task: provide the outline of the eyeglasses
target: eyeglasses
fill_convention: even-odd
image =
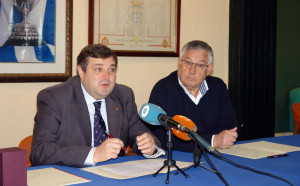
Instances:
[[[196,70],[201,71],[202,71],[206,70],[209,65],[199,64],[194,63],[190,61],[185,60],[181,60],[186,68],[191,68],[194,64],[196,69]]]

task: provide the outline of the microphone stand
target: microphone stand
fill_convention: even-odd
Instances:
[[[195,144],[195,148],[193,154],[194,164],[188,167],[183,169],[184,171],[189,169],[193,167],[195,168],[198,167],[198,166],[210,171],[214,173],[216,173],[216,171],[204,166],[201,163],[200,165],[200,160],[202,156],[203,150],[202,148],[201,150],[198,144]],[[178,171],[173,174],[176,175],[179,173],[179,172]]]
[[[168,156],[168,159],[164,161],[164,165],[154,174],[153,173],[153,177],[157,177],[156,176],[164,167],[168,167],[167,178],[165,182],[167,184],[169,183],[169,179],[170,167],[175,166],[178,171],[180,172],[187,178],[190,176],[188,175],[181,170],[176,164],[176,161],[172,159],[172,149],[173,145],[172,140],[172,130],[169,128],[168,127],[167,136],[168,134],[167,139]]]
[[[225,179],[220,172],[219,172],[211,161],[209,157],[204,149],[202,145],[201,144],[201,148],[204,153],[205,158],[210,166],[214,171],[213,171],[216,175],[217,173],[217,175],[226,186],[230,186],[229,185]]]
[[[197,140],[195,139],[197,138],[195,134],[196,133],[190,132],[189,131],[189,136],[194,140],[197,146],[199,145],[204,154],[205,158],[210,166],[213,170],[212,173],[213,171],[216,175],[217,173],[217,175],[226,186],[230,186],[229,185],[220,172],[219,172],[211,161],[209,157],[204,149],[203,145]],[[214,154],[215,156],[217,155],[215,154]],[[218,158],[220,158],[219,156]]]

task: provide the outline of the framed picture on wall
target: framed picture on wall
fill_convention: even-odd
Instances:
[[[72,12],[73,0],[13,0],[0,1],[0,82],[47,82],[66,81],[72,74]]]
[[[89,0],[89,44],[104,44],[112,49],[120,56],[158,56],[162,57],[177,56],[179,55],[180,27],[180,10],[181,0]]]

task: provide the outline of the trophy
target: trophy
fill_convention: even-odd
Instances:
[[[37,31],[36,25],[28,23],[28,13],[38,4],[39,0],[11,0],[12,4],[20,11],[23,16],[23,19],[21,23],[18,23],[14,25],[13,31],[11,35],[5,45],[22,46],[33,46],[42,45],[42,39]]]

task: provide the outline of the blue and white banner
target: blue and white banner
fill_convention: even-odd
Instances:
[[[11,46],[5,45],[12,33],[14,27],[16,23],[21,23],[23,19],[23,15],[13,4],[13,0],[0,0],[0,62],[54,62],[55,48],[55,0],[36,0],[32,7],[31,11],[28,13],[27,22],[33,24],[37,27],[37,31],[43,40],[43,44],[38,46]]]

